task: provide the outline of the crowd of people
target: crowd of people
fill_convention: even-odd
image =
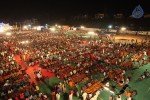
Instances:
[[[35,75],[36,79],[41,80],[43,77],[41,72],[41,68],[54,73],[59,78],[65,82],[57,84],[52,88],[51,99],[54,100],[60,100],[60,93],[66,94],[66,85],[72,87],[68,95],[68,100],[72,100],[73,96],[81,97],[85,100],[96,100],[100,94],[100,90],[106,89],[107,87],[111,89],[110,91],[114,90],[113,86],[109,85],[109,81],[112,80],[120,87],[123,92],[116,93],[118,99],[121,94],[126,92],[124,87],[128,86],[133,74],[126,76],[126,71],[131,70],[135,68],[139,68],[149,63],[150,59],[150,41],[147,41],[140,44],[134,43],[116,43],[112,41],[108,37],[104,40],[105,36],[98,36],[98,38],[87,38],[79,37],[71,35],[71,36],[65,34],[59,33],[53,33],[31,32],[29,33],[15,34],[8,38],[4,37],[1,37],[0,60],[1,64],[0,69],[0,89],[2,90],[1,94],[1,98],[5,98],[5,100],[33,100],[37,100],[40,98],[47,100],[48,96],[40,92],[39,88],[36,84],[31,81],[30,76],[26,72],[29,66],[33,66],[39,63],[40,69],[38,70],[33,70]],[[21,60],[24,62],[24,66],[19,65],[14,58],[15,55],[19,55]],[[79,92],[78,83],[83,83],[84,85]],[[136,93],[132,91],[127,98],[131,98]],[[148,70],[144,75],[149,76]],[[22,70],[23,67],[25,70]]]
[[[11,51],[11,42],[8,40],[4,38],[1,38],[0,47],[0,80],[0,99],[5,100],[30,100],[41,100],[42,97],[45,100],[47,100],[45,94],[43,94],[39,91],[38,86],[30,81],[30,75],[29,75],[23,70],[22,66],[17,63],[14,57],[15,56],[15,52],[14,54],[12,49]]]

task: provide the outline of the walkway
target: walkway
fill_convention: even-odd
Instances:
[[[37,70],[38,70],[39,66],[39,64],[32,66],[28,66],[27,70],[26,71],[26,73],[30,75],[31,79],[31,83],[32,82],[38,83],[37,82],[34,77],[34,72],[32,71]],[[51,72],[46,70],[47,69],[42,69],[42,74],[45,78],[46,77],[50,78],[55,76],[55,74]],[[25,69],[24,66],[24,61],[22,61],[21,62],[20,57],[21,56],[17,55],[15,57],[16,62],[23,67],[21,68],[24,69]]]

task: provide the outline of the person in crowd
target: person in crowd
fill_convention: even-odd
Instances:
[[[116,100],[121,100],[121,95],[117,95]]]
[[[87,93],[85,92],[84,91],[82,95],[83,99],[84,100],[86,100],[87,96]]]
[[[69,100],[73,100],[73,94],[71,92],[69,95]]]
[[[58,91],[56,94],[56,100],[60,100],[60,93]]]
[[[142,65],[148,64],[150,57],[146,58],[145,56],[149,56],[150,53],[147,47],[150,44],[146,43],[142,43],[142,45],[138,45],[133,43],[130,44],[126,43],[125,44],[119,43],[111,43],[109,37],[101,36],[101,38],[96,39],[79,37],[75,36],[68,36],[64,34],[43,33],[31,32],[32,33],[21,34],[17,34],[8,39],[3,39],[9,43],[4,45],[1,41],[0,44],[1,48],[0,49],[0,89],[4,90],[1,94],[2,99],[3,98],[11,99],[15,98],[15,100],[33,99],[37,100],[41,98],[45,100],[49,97],[43,93],[41,93],[39,88],[35,83],[30,85],[32,83],[31,79],[38,79],[44,82],[44,75],[42,72],[44,68],[49,72],[53,72],[61,79],[66,81],[65,83],[61,83],[55,86],[54,87],[54,92],[52,92],[52,100],[60,100],[60,93],[66,94],[66,84],[71,83],[72,88],[77,83],[89,81],[87,85],[83,86],[81,90],[83,100],[90,99],[97,99],[99,94],[98,92],[94,93],[93,98],[85,92],[85,91],[98,81],[103,81],[102,83],[106,83],[113,79],[118,86],[128,85],[132,78],[133,74],[127,78],[125,78],[126,71],[133,69],[137,62],[140,68],[141,64],[140,63],[142,59]],[[68,99],[72,100],[73,92],[78,98],[79,94],[79,87],[75,87],[67,98]],[[38,65],[38,68],[29,70],[36,76],[28,75],[26,70],[31,67],[34,67],[34,65]],[[146,78],[150,76],[150,75],[147,69],[141,77],[142,79]],[[98,78],[94,79],[93,76],[99,77],[98,73],[99,74],[103,74],[104,77],[100,80]],[[19,42],[27,38],[31,42]],[[17,93],[17,95],[10,97],[7,95]],[[116,99],[121,100],[119,94]],[[103,37],[107,39],[106,41],[102,40]]]

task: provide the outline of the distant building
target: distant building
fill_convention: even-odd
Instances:
[[[34,19],[28,19],[23,21],[23,25],[27,25],[38,26],[39,25],[39,21],[37,19],[33,18]]]
[[[146,14],[148,15],[144,15],[144,18],[150,18],[150,14]]]
[[[38,19],[34,19],[36,18],[32,19],[32,25],[36,26],[40,25]]]
[[[150,18],[150,14],[147,14],[142,17],[145,19],[149,19]],[[133,18],[132,14],[131,16],[130,14],[129,18]]]
[[[118,13],[113,16],[115,19],[120,19],[124,18],[124,15],[122,13]]]
[[[88,19],[90,17],[86,14],[82,15],[73,16],[72,19]]]
[[[102,19],[106,16],[104,14],[98,13],[99,14],[95,14],[95,19]]]

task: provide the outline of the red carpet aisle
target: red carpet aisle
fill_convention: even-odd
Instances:
[[[26,73],[30,75],[31,79],[31,83],[32,82],[38,83],[37,82],[34,77],[34,73],[33,70],[38,70],[39,66],[39,64],[38,64],[34,66],[28,66],[27,70],[26,71]],[[42,74],[45,78],[46,77],[50,78],[55,76],[54,73],[50,72],[45,69],[42,69]],[[21,68],[24,69],[25,69],[24,66],[24,62],[20,60],[20,56],[18,55],[16,55],[15,58],[16,62],[23,67]]]

